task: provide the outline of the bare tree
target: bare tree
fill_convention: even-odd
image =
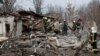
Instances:
[[[13,12],[14,8],[14,3],[17,1],[15,0],[3,0],[2,12],[4,12],[8,13]]]
[[[36,13],[41,14],[42,14],[42,10],[43,0],[33,0],[33,2],[35,9]]]
[[[92,19],[96,21],[98,28],[99,30],[100,28],[100,23],[99,25],[100,17],[100,1],[98,0],[92,0],[88,5],[87,7],[83,7],[83,6],[80,8],[78,10],[79,15],[82,15],[84,19],[92,20],[90,19]]]
[[[62,21],[63,17],[63,11],[61,7],[57,6],[53,7],[55,6],[48,6],[48,10],[47,15],[48,16],[55,18],[60,21]]]
[[[100,17],[100,1],[98,0],[92,0],[89,4],[87,8],[88,11],[85,12],[88,12],[89,18],[95,20],[97,24],[99,30],[100,28],[100,23],[99,25]]]
[[[68,9],[66,11],[68,15],[68,19],[71,20],[73,20],[75,15],[74,16],[75,12],[75,7],[71,5],[73,4],[69,3],[66,9]]]

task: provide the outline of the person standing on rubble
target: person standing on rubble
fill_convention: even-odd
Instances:
[[[90,20],[89,24],[90,24],[89,28],[90,36],[90,41],[92,48],[93,53],[96,54],[97,54],[97,40],[96,42],[97,38],[97,26],[95,21],[91,20]]]
[[[76,37],[77,35],[77,37],[80,42],[81,38],[81,29],[83,29],[82,23],[82,19],[80,17],[79,19],[75,21],[74,19],[73,21],[73,25],[72,30],[75,35]]]
[[[77,21],[73,20],[73,31],[77,31],[75,30],[80,31],[78,30],[83,29],[82,23],[82,19],[80,17]]]
[[[43,17],[43,19],[44,31],[45,33],[49,31],[50,27],[50,19],[46,18],[48,17]]]
[[[77,21],[77,31],[76,32],[78,33],[77,36],[80,42],[81,39],[81,35],[82,37],[81,32],[82,29],[83,31],[82,20],[80,17]]]
[[[74,32],[77,28],[77,23],[74,19],[73,21],[73,25],[72,29]]]
[[[78,30],[83,29],[82,23],[82,19],[81,18],[77,20],[77,30],[80,31]]]
[[[67,34],[68,27],[66,21],[64,20],[62,31],[64,35],[68,35]]]

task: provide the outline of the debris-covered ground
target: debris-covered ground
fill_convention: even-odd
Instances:
[[[40,33],[36,35],[33,34],[33,35],[30,36],[32,37],[28,36],[22,36],[10,38],[8,40],[1,43],[0,54],[0,56],[75,56],[76,53],[76,56],[100,56],[99,51],[98,54],[93,54],[89,45],[90,44],[86,44],[83,48],[80,49],[81,46],[83,42],[84,39],[84,41],[87,39],[85,39],[87,36],[85,32],[84,34],[85,30],[82,34],[83,35],[80,39],[75,36],[77,35],[71,34],[66,35],[68,36],[64,35],[56,35],[52,33],[51,35],[50,33],[48,34]],[[99,45],[100,45],[99,41],[100,42],[99,40],[98,42],[98,47],[100,47]],[[79,49],[81,50],[78,50]]]

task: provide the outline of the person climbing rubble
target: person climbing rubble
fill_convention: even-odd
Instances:
[[[97,26],[95,21],[91,20],[90,19],[89,26],[90,24],[89,28],[90,36],[90,41],[92,48],[93,53],[96,54],[97,54],[97,40],[96,42],[97,38]]]

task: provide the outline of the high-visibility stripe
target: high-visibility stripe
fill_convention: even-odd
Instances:
[[[98,51],[98,49],[92,49],[92,51]]]
[[[91,34],[91,39],[92,37],[91,42],[94,42],[94,34]]]
[[[91,36],[95,36],[93,35],[91,34]]]
[[[92,37],[92,42],[96,42],[97,40],[94,40],[95,37],[94,36]],[[94,35],[94,34],[93,34]]]
[[[61,32],[62,32],[61,28],[60,31]]]
[[[47,17],[42,17],[45,19],[47,19]]]

